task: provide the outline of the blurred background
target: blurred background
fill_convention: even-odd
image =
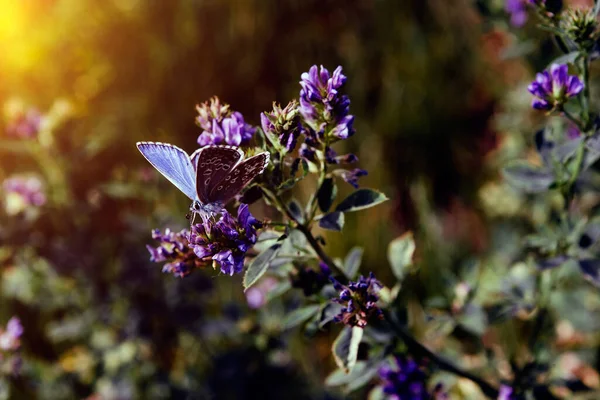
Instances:
[[[3,112],[0,128],[0,180],[5,181],[0,216],[0,262],[2,274],[0,324],[16,314],[23,324],[21,373],[2,380],[2,391],[10,390],[11,398],[183,398],[344,398],[342,394],[321,384],[334,365],[329,351],[332,334],[320,333],[310,340],[298,332],[274,333],[266,329],[278,313],[253,311],[247,307],[239,277],[230,278],[208,271],[180,279],[161,273],[159,265],[151,263],[146,249],[152,228],[184,229],[188,200],[152,169],[135,148],[136,140],[166,141],[193,152],[200,129],[194,123],[196,105],[216,95],[242,113],[248,123],[260,125],[259,113],[271,109],[273,100],[285,104],[298,96],[300,74],[316,63],[332,69],[343,65],[357,134],[340,145],[359,156],[360,167],[370,171],[360,184],[383,191],[392,199],[382,206],[347,217],[344,233],[326,233],[328,251],[341,259],[354,245],[365,247],[362,272],[374,271],[384,283],[393,283],[386,256],[388,242],[409,229],[416,233],[420,273],[409,281],[406,296],[422,302],[438,295],[452,302],[451,288],[464,280],[460,272],[476,258],[490,253],[498,240],[510,241],[511,235],[528,225],[516,221],[523,201],[500,181],[498,169],[506,159],[517,157],[530,142],[536,124],[525,88],[535,71],[556,55],[547,41],[529,25],[515,30],[504,10],[504,1],[444,0],[224,0],[152,1],[130,0],[0,0],[0,103]],[[318,343],[302,354],[308,340]],[[262,204],[256,203],[252,210],[260,216]],[[299,191],[296,196],[304,199],[311,193]]]

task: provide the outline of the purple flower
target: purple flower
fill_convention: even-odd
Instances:
[[[302,88],[300,92],[300,112],[312,132],[309,136],[325,136],[328,141],[343,140],[354,134],[353,124],[354,116],[349,115],[350,99],[345,95],[340,95],[339,90],[347,79],[342,73],[342,67],[338,66],[331,76],[329,71],[322,66],[319,68],[313,64],[308,73],[302,73],[300,84]],[[321,134],[315,134],[315,132],[324,132]]]
[[[229,104],[221,104],[217,97],[213,97],[210,101],[196,106],[197,111],[199,115],[196,118],[196,124],[204,130],[199,136],[197,141],[200,146],[204,146],[216,144],[226,144],[234,146],[238,146],[249,143],[256,130],[250,125],[245,123],[241,113],[231,111]]]
[[[511,18],[511,25],[518,27],[520,27],[524,25],[528,18],[527,7],[529,5],[540,5],[545,3],[545,0],[506,0],[505,5],[505,11],[510,14]]]
[[[358,181],[360,177],[368,175],[368,171],[361,169],[357,168],[352,170],[337,170],[333,171],[334,176],[335,175],[341,176],[343,180],[350,184],[355,188],[359,188]]]
[[[9,215],[16,215],[26,210],[31,207],[40,207],[46,203],[46,196],[43,189],[43,184],[41,180],[34,176],[14,176],[7,179],[3,182],[2,187],[5,193],[5,202],[6,210]]]
[[[389,365],[385,365],[379,369],[379,376],[382,382],[381,385],[385,394],[387,399],[402,400],[429,400],[433,398],[443,398],[443,392],[437,387],[434,393],[428,393],[426,385],[427,375],[424,367],[420,365],[412,359],[396,355]]]
[[[6,127],[7,136],[22,138],[33,138],[38,135],[43,118],[42,114],[36,108],[31,108],[25,112],[20,112],[16,113]]]
[[[276,287],[278,282],[275,278],[271,277],[264,277],[255,285],[248,289],[245,293],[248,305],[250,308],[255,309],[261,308],[263,306],[267,303],[267,297],[268,293]]]
[[[277,149],[280,153],[289,153],[295,149],[300,131],[300,124],[298,110],[298,103],[294,100],[283,109],[275,103],[273,105],[273,111],[266,113],[261,113],[261,125],[264,132],[269,140]]]
[[[214,267],[219,266],[222,273],[230,275],[241,272],[246,252],[256,243],[257,237],[256,229],[263,225],[251,215],[247,204],[241,204],[238,210],[237,220],[224,210],[218,222],[208,219],[191,227],[189,238],[189,245],[198,258],[206,260],[212,258]]]
[[[206,261],[199,258],[189,246],[188,237],[189,234],[185,229],[178,233],[173,232],[167,229],[163,235],[158,229],[152,232],[152,238],[161,242],[157,247],[146,246],[151,255],[151,261],[156,262],[167,262],[163,267],[162,271],[165,273],[171,273],[177,277],[183,277],[189,274],[193,270],[197,268],[203,268],[209,265],[211,261]]]
[[[338,156],[337,152],[330,147],[328,145],[325,150],[325,156],[327,163],[332,164],[350,164],[358,162],[358,157],[351,153],[340,156]]]
[[[548,110],[559,109],[568,99],[577,95],[583,90],[584,86],[577,76],[568,74],[568,68],[567,64],[553,64],[549,71],[545,71],[536,75],[536,79],[528,86],[528,91],[535,96],[532,102],[532,108],[540,110]]]
[[[361,275],[358,281],[354,282],[349,282],[348,286],[343,285],[332,277],[330,277],[335,289],[339,292],[339,298],[332,300],[345,306],[340,313],[334,320],[336,322],[342,322],[346,325],[352,326],[365,327],[369,319],[373,317],[383,318],[381,311],[376,304],[379,299],[377,293],[382,287],[381,283],[375,279],[375,275],[371,272],[368,279]]]
[[[325,264],[321,263],[319,266],[319,271],[309,267],[302,267],[298,268],[297,272],[291,276],[292,287],[302,289],[305,296],[310,296],[319,292],[329,281],[329,277],[331,273],[330,269]]]
[[[515,400],[518,398],[514,392],[513,388],[509,386],[502,384],[499,390],[499,394],[497,400]]]
[[[20,346],[20,338],[23,332],[23,328],[18,317],[12,317],[7,324],[6,329],[2,330],[0,328],[0,350],[5,351],[12,351],[17,350]]]

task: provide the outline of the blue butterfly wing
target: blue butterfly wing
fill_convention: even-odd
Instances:
[[[147,160],[165,177],[192,200],[196,200],[195,173],[194,168],[188,154],[183,150],[171,144],[156,142],[138,142],[136,145],[138,149]]]
[[[268,152],[263,152],[240,162],[218,183],[213,185],[210,189],[208,199],[210,203],[218,202],[224,204],[228,202],[246,186],[257,176],[263,172],[269,163],[270,156]]]
[[[204,204],[212,203],[209,195],[212,188],[224,179],[227,175],[238,163],[244,157],[244,153],[237,147],[221,145],[212,145],[210,146],[205,146],[193,153],[191,160],[192,164],[196,167],[196,190],[199,200]]]

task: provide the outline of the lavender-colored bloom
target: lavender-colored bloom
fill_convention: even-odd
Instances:
[[[231,111],[229,104],[221,104],[217,97],[213,97],[210,101],[197,106],[196,107],[198,114],[196,118],[196,122],[203,130],[197,141],[200,146],[205,146],[215,144],[226,144],[235,146],[239,146],[248,143],[255,133],[256,129],[250,125],[245,123],[242,113]]]
[[[5,193],[5,205],[7,213],[11,215],[16,215],[26,210],[31,207],[38,207],[43,206],[46,202],[46,196],[44,190],[42,181],[38,177],[32,176],[14,176],[6,179],[3,183],[2,187]]]
[[[22,138],[33,138],[37,136],[39,132],[43,117],[41,113],[36,108],[31,108],[25,112],[20,112],[16,114],[6,127],[7,136]]]
[[[350,153],[340,156],[338,156],[337,152],[330,147],[328,145],[325,150],[325,154],[326,162],[330,164],[350,164],[358,162],[358,158],[355,154]]]
[[[513,388],[507,385],[501,385],[499,389],[499,394],[497,400],[514,400],[518,399],[518,397],[514,392]]]
[[[310,296],[319,292],[329,282],[329,278],[331,274],[330,268],[321,262],[319,266],[319,271],[309,267],[302,267],[298,268],[297,272],[291,276],[292,287],[302,289],[305,296]]]
[[[203,268],[209,265],[210,261],[203,260],[196,255],[189,245],[188,238],[189,233],[185,230],[177,233],[167,229],[163,235],[158,229],[152,232],[152,238],[161,242],[157,247],[146,246],[151,256],[151,261],[156,262],[167,262],[163,267],[162,271],[165,273],[171,273],[177,277],[183,277],[187,275],[197,268]]]
[[[412,359],[400,356],[395,356],[393,360],[388,364],[380,368],[379,375],[384,393],[388,399],[401,400],[429,400],[433,398],[441,398],[441,390],[437,389],[433,394],[428,392],[426,387],[427,375],[425,369]]]
[[[535,96],[532,102],[532,108],[540,110],[552,110],[561,107],[568,99],[577,95],[583,90],[584,85],[576,75],[568,75],[568,64],[553,64],[549,71],[545,71],[536,75],[536,79],[528,86],[528,91]]]
[[[505,5],[505,11],[511,16],[510,20],[512,25],[518,27],[522,27],[526,22],[528,18],[528,14],[527,9],[528,5],[543,5],[545,2],[545,0],[506,0]]]
[[[298,104],[294,99],[283,109],[277,104],[273,103],[273,111],[266,113],[261,113],[261,125],[264,132],[274,146],[282,153],[288,153],[294,150],[296,146],[300,131],[300,126]]]
[[[241,272],[246,252],[256,243],[257,237],[256,229],[263,225],[251,215],[247,204],[241,204],[238,210],[237,220],[225,210],[217,222],[208,219],[191,227],[189,238],[190,247],[199,259],[213,259],[215,267],[219,266],[222,273],[230,275]]]
[[[23,328],[20,321],[18,317],[12,317],[8,322],[5,330],[0,330],[0,350],[5,351],[12,351],[17,350],[20,346],[20,338],[23,332]]]
[[[318,132],[323,131],[330,140],[337,140],[346,139],[354,134],[353,123],[354,117],[349,114],[350,99],[345,95],[340,95],[338,91],[343,85],[347,78],[343,75],[341,65],[331,74],[323,66],[319,68],[313,64],[308,73],[301,74],[300,111],[305,121],[313,131]]]
[[[359,188],[358,181],[360,177],[368,175],[368,171],[361,169],[357,168],[352,170],[337,170],[332,173],[342,177],[342,179],[351,185],[355,188]]]
[[[263,307],[267,302],[267,297],[268,293],[276,287],[278,282],[275,278],[271,277],[264,277],[255,285],[248,289],[245,293],[247,302],[249,307],[253,309],[257,309]]]
[[[335,322],[343,322],[345,325],[363,327],[367,325],[369,319],[373,317],[382,318],[382,313],[376,304],[379,299],[377,293],[382,287],[381,283],[375,279],[374,273],[370,272],[368,279],[361,275],[358,281],[354,282],[349,282],[348,286],[343,285],[332,277],[330,277],[335,289],[339,292],[339,298],[332,300],[345,306],[341,311],[334,319]]]

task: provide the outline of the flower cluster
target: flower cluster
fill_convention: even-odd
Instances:
[[[5,200],[5,205],[7,214],[14,215],[21,213],[31,207],[40,207],[46,203],[46,196],[43,189],[43,183],[38,177],[32,176],[13,176],[5,180],[2,185],[3,189],[6,193]]]
[[[289,153],[295,149],[300,131],[300,126],[298,104],[294,99],[283,109],[275,103],[273,105],[273,111],[261,113],[261,125],[265,134],[273,146],[281,153]]]
[[[577,76],[568,74],[568,66],[565,64],[553,64],[549,71],[545,71],[536,75],[536,79],[528,86],[528,91],[535,96],[532,103],[532,108],[540,110],[549,110],[560,109],[569,98],[576,96],[583,90],[584,86],[580,79]]]
[[[304,267],[298,268],[297,272],[291,276],[292,287],[302,289],[305,296],[310,296],[319,292],[328,283],[331,272],[328,266],[321,262],[319,266],[320,271],[316,271],[315,269],[308,267]]]
[[[360,276],[358,281],[354,282],[349,282],[348,286],[343,285],[332,277],[330,278],[335,288],[339,292],[339,298],[332,300],[345,306],[335,318],[334,322],[342,322],[346,325],[352,326],[365,327],[370,319],[374,317],[382,318],[382,313],[376,304],[379,299],[377,293],[382,287],[381,283],[377,280],[371,271],[368,278]]]
[[[447,397],[443,392],[441,386],[436,387],[432,394],[426,388],[427,375],[425,368],[412,359],[408,359],[400,356],[395,356],[393,361],[379,369],[379,376],[382,381],[381,385],[384,393],[388,399],[401,400],[418,400],[443,399]]]
[[[583,48],[589,50],[593,48],[598,38],[598,21],[596,20],[596,16],[592,9],[569,9],[563,16],[561,22],[561,26],[563,29],[572,40]]]
[[[6,132],[8,136],[20,138],[33,138],[38,135],[42,122],[42,115],[36,108],[31,108],[26,111],[19,111],[12,117],[6,128]]]
[[[231,111],[229,104],[221,104],[217,97],[213,97],[208,102],[195,106],[198,113],[196,120],[197,125],[203,129],[197,140],[198,144],[202,146],[217,144],[225,144],[235,146],[246,144],[251,140],[257,128],[255,128],[245,122],[242,113]]]
[[[151,261],[156,262],[167,262],[163,267],[162,271],[165,273],[171,273],[177,277],[183,277],[187,275],[196,268],[203,268],[210,264],[210,261],[200,260],[189,246],[188,237],[189,233],[184,230],[178,233],[167,229],[163,235],[159,230],[152,231],[152,238],[161,242],[157,247],[146,246],[151,255]]]
[[[527,9],[528,5],[538,6],[542,6],[545,4],[545,0],[506,0],[505,5],[505,9],[507,13],[511,15],[510,21],[512,26],[520,27],[524,25],[527,21],[528,17]]]
[[[256,242],[257,238],[256,230],[263,225],[254,218],[250,212],[247,204],[241,204],[238,210],[237,219],[231,216],[227,211],[223,211],[220,218],[217,222],[207,219],[200,223],[192,226],[189,238],[189,245],[197,257],[201,259],[212,259],[214,269],[218,265],[222,273],[230,275],[243,271],[243,264],[246,253]]]
[[[323,138],[327,143],[337,140],[346,139],[354,133],[353,124],[354,116],[349,114],[350,99],[345,95],[341,95],[337,92],[343,85],[347,79],[340,66],[330,75],[329,71],[322,66],[319,68],[315,65],[310,68],[309,72],[301,74],[300,112],[310,128],[306,135],[306,143],[308,147],[315,147]]]
[[[8,322],[5,329],[0,329],[0,359],[3,363],[3,371],[7,371],[12,374],[18,374],[21,366],[21,360],[20,356],[14,353],[21,347],[20,337],[23,335],[23,327],[18,317],[12,317]]]

